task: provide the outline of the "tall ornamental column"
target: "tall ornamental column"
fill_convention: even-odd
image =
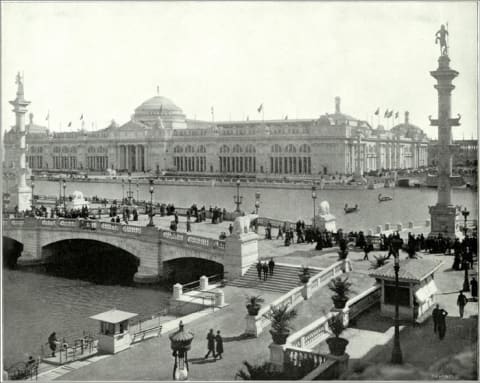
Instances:
[[[449,67],[450,60],[448,56],[448,51],[447,40],[448,32],[443,25],[436,35],[437,39],[440,43],[441,55],[438,60],[438,69],[429,73],[438,81],[435,87],[438,93],[438,119],[434,119],[430,118],[430,125],[438,127],[438,141],[437,145],[438,157],[438,196],[437,205],[429,207],[429,212],[431,216],[431,231],[430,236],[441,234],[445,237],[455,238],[455,235],[458,230],[456,223],[457,209],[451,202],[451,186],[450,179],[452,172],[452,156],[455,151],[456,146],[452,144],[452,132],[451,127],[460,125],[460,116],[457,118],[451,118],[451,92],[455,88],[452,81],[459,73]]]
[[[31,102],[24,100],[24,89],[22,76],[18,72],[16,79],[17,88],[16,99],[9,103],[14,107],[13,111],[16,115],[16,127],[19,137],[19,165],[16,192],[14,199],[19,211],[25,211],[31,208],[32,191],[26,182],[26,142],[25,119],[25,115],[27,111],[27,107]]]

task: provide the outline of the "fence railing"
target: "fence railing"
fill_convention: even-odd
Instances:
[[[353,319],[366,310],[372,306],[380,302],[381,296],[381,285],[375,285],[353,298],[346,302],[346,306],[348,310],[349,320]]]
[[[338,314],[330,312],[325,315],[319,318],[305,327],[290,335],[287,339],[287,344],[296,347],[301,348],[312,347],[328,337],[329,331],[328,320]]]
[[[98,339],[94,338],[94,336],[86,335],[80,338],[68,341],[64,338],[58,344],[56,352],[58,356],[58,364],[66,364],[89,355],[91,355],[97,352]],[[50,354],[49,351],[49,344],[47,343],[41,346],[41,351],[42,359],[48,359]]]
[[[321,365],[327,364],[329,360],[328,356],[324,354],[318,353],[308,350],[304,350],[293,347],[287,347],[284,351],[284,370],[289,372],[289,375],[296,377],[298,379],[303,377],[307,374]]]

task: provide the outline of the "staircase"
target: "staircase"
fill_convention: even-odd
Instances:
[[[273,276],[268,276],[266,281],[263,281],[263,271],[262,274],[262,280],[259,279],[255,263],[253,264],[243,276],[228,283],[228,285],[243,288],[253,288],[266,291],[285,293],[301,285],[298,274],[300,274],[302,270],[300,266],[294,266],[278,264],[275,265]],[[314,276],[322,270],[316,269],[310,269],[310,275]]]

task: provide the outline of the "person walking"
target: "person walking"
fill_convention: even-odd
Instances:
[[[215,336],[212,328],[209,332],[206,337],[207,341],[207,345],[208,351],[206,355],[205,354],[205,359],[207,359],[211,352],[214,358],[216,358],[215,349]]]
[[[56,336],[56,332],[52,332],[48,338],[48,343],[50,348],[52,352],[52,357],[55,357],[55,353],[58,341]]]
[[[438,327],[438,322],[440,311],[439,304],[436,304],[436,306],[433,310],[432,312],[432,316],[434,327],[434,333],[437,333]]]
[[[461,318],[463,318],[464,314],[464,308],[468,301],[466,297],[461,290],[457,299],[457,305],[459,308],[460,319]]]
[[[219,357],[219,359],[222,359],[222,355],[224,351],[223,344],[223,339],[221,335],[220,334],[220,330],[218,330],[217,333],[216,337],[215,335],[216,349],[216,357]]]
[[[273,262],[273,257],[272,257],[269,262],[268,264],[269,272],[270,276],[274,276],[273,275],[275,264],[274,260]]]
[[[262,265],[263,275],[264,278],[263,279],[265,282],[267,279],[269,269],[267,264],[265,261]]]
[[[475,300],[476,301],[478,297],[478,282],[475,277],[472,277],[471,282],[470,280],[471,290],[471,295]]]
[[[442,309],[439,310],[437,321],[437,326],[439,337],[440,341],[441,340],[445,337],[446,331],[446,317],[448,316],[448,312],[446,310]]]
[[[258,275],[259,280],[263,279],[262,278],[262,264],[260,260],[259,260],[256,265],[256,267]]]

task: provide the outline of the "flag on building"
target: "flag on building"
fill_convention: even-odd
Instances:
[[[49,119],[49,110],[45,119],[47,122]]]
[[[388,118],[389,114],[389,113],[388,109],[386,109],[384,114],[384,118]]]
[[[83,119],[83,113],[80,117],[81,122]]]
[[[260,113],[263,109],[263,103],[261,104],[260,105],[257,109],[258,113]]]
[[[69,122],[68,125],[68,127],[71,127],[72,123],[73,122]]]
[[[377,115],[379,115],[380,111],[380,110],[378,107],[374,114]]]
[[[389,117],[390,119],[393,115],[393,110],[389,111],[388,119]]]
[[[395,114],[395,118],[396,120],[399,116],[399,114],[398,110]]]

